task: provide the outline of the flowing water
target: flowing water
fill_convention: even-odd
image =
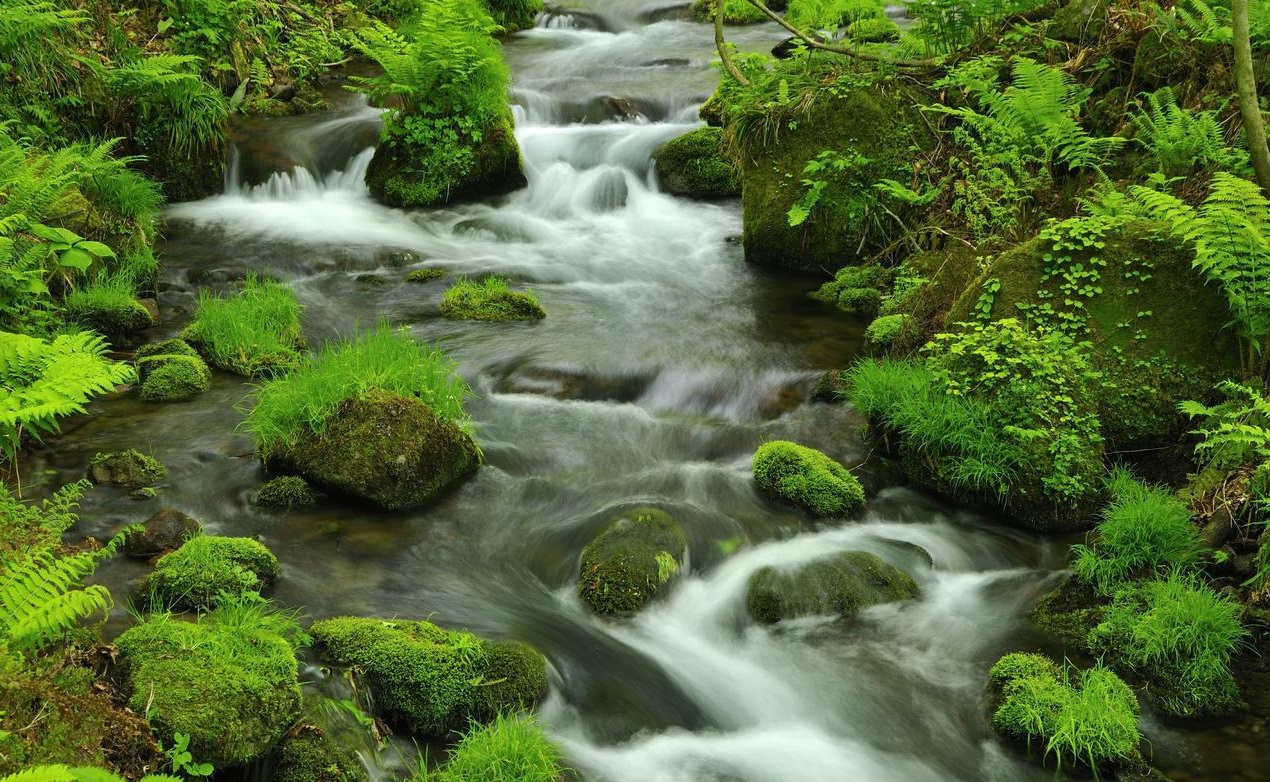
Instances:
[[[105,488],[90,493],[84,515],[98,535],[168,505],[184,509],[217,534],[260,535],[283,562],[275,597],[316,617],[345,613],[423,618],[535,644],[550,660],[550,694],[540,713],[582,779],[603,782],[1038,780],[1054,778],[991,737],[981,694],[986,670],[999,653],[1037,643],[1025,631],[1025,611],[1055,580],[1066,545],[1015,532],[979,516],[950,510],[870,469],[858,418],[845,408],[807,399],[819,372],[848,364],[860,346],[860,325],[805,299],[816,279],[763,273],[742,260],[737,203],[694,203],[659,194],[649,157],[661,143],[699,125],[695,112],[716,80],[709,27],[684,21],[684,9],[636,0],[609,1],[548,14],[504,46],[515,77],[517,133],[525,159],[529,188],[494,201],[421,212],[391,211],[372,202],[361,183],[378,129],[378,112],[345,92],[328,115],[242,122],[223,195],[169,212],[160,337],[187,320],[200,287],[226,291],[249,270],[287,280],[305,306],[305,333],[314,346],[384,318],[446,348],[477,393],[469,405],[489,464],[442,503],[424,511],[389,515],[334,503],[306,513],[272,514],[249,503],[263,476],[248,439],[236,431],[246,383],[219,375],[210,392],[190,403],[151,407],[129,396],[107,401],[25,467],[53,482],[72,479],[95,450],[148,449],[171,469],[155,500],[134,501]],[[573,587],[580,549],[615,511],[655,503],[682,519],[692,543],[684,574],[667,597],[631,620],[600,621],[581,606]],[[790,566],[840,550],[869,550],[909,570],[922,586],[920,600],[870,609],[852,622],[811,619],[764,628],[747,619],[743,597],[748,576],[762,565]],[[862,469],[872,497],[860,521],[818,526],[757,496],[747,464],[758,443],[777,438],[798,440]],[[549,315],[541,323],[457,323],[439,317],[439,296],[454,277],[489,272],[533,288]],[[1160,754],[1195,779],[1270,779],[1238,752],[1213,752],[1148,720]],[[742,49],[765,49],[781,37],[773,25],[731,32]],[[125,591],[144,574],[143,566],[116,561],[102,576]],[[402,282],[410,267],[442,267],[449,278],[423,285]]]

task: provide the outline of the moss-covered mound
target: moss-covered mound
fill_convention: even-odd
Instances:
[[[199,355],[163,354],[146,356],[137,360],[137,368],[141,382],[140,395],[143,400],[154,402],[167,402],[187,400],[206,391],[210,387],[211,371]]]
[[[916,347],[919,334],[915,320],[910,314],[890,314],[881,316],[872,321],[865,331],[865,347],[872,353],[877,354],[909,352]]]
[[[871,605],[910,599],[918,595],[918,586],[910,576],[876,556],[865,552],[845,552],[809,564],[794,571],[785,571],[766,566],[751,576],[747,593],[747,605],[752,616],[760,622],[771,623],[800,616],[827,615],[851,616]]]
[[[425,144],[412,141],[415,136],[408,131],[386,135],[377,146],[366,175],[366,183],[375,199],[387,205],[400,208],[424,208],[504,194],[524,187],[527,182],[522,171],[520,151],[514,135],[510,110],[504,107],[504,111],[476,133],[461,131],[456,139]],[[414,123],[443,123],[448,129],[449,123],[424,117],[412,117],[397,122],[395,126],[409,128]]]
[[[494,276],[489,276],[479,280],[461,279],[445,292],[441,304],[441,311],[447,318],[486,321],[538,320],[546,316],[532,292],[512,291],[505,280]]]
[[[767,17],[756,7],[745,0],[725,0],[724,15],[724,23],[730,25],[741,25],[761,23],[767,21]],[[717,8],[716,0],[694,0],[691,10],[693,19],[698,22],[707,23],[713,22],[715,12]]]
[[[405,282],[416,283],[424,283],[434,281],[442,278],[446,274],[445,270],[437,268],[423,268],[413,270],[407,273],[404,278]]]
[[[877,315],[881,306],[885,289],[889,289],[894,271],[875,264],[860,266],[846,266],[836,272],[833,280],[825,283],[811,295],[814,299],[835,305],[848,314],[872,318]]]
[[[274,458],[312,481],[373,502],[389,510],[425,505],[461,478],[473,472],[480,464],[480,454],[472,438],[454,423],[440,418],[419,399],[375,390],[344,402],[319,433],[305,431],[294,445],[281,449]]]
[[[166,615],[153,616],[123,633],[117,640],[132,688],[130,707],[147,716],[157,735],[171,736],[178,732],[190,735],[190,751],[199,761],[213,764],[217,769],[249,763],[270,753],[299,715],[301,701],[293,634],[286,618],[267,616],[262,608],[239,605],[232,610],[225,606],[201,617],[197,623],[181,621]]]
[[[343,617],[315,622],[310,631],[331,663],[358,667],[375,695],[376,709],[422,736],[442,736],[469,727],[471,721],[486,722],[497,714],[535,705],[546,687],[546,665],[544,656],[525,644],[503,641],[485,641],[465,632],[448,631],[424,621],[392,621],[370,618]]]
[[[369,773],[353,750],[338,745],[317,726],[309,724],[300,724],[289,732],[275,753],[276,763],[271,782],[369,782]]]
[[[310,507],[316,504],[317,499],[313,490],[305,480],[298,476],[282,476],[264,483],[255,496],[254,501],[258,506],[287,510]]]
[[[687,548],[687,541],[682,528],[676,520],[668,514],[655,508],[641,507],[625,512],[610,521],[598,535],[583,549],[578,584],[579,595],[599,614],[613,614],[635,611],[643,607],[677,571]]]
[[[296,368],[300,363],[304,342],[300,319],[302,308],[292,290],[284,285],[249,274],[240,291],[231,296],[223,297],[204,290],[200,292],[195,318],[181,333],[181,337],[212,365],[224,370],[248,377],[258,377],[279,374]]]
[[[146,580],[143,591],[152,603],[174,610],[192,610],[208,608],[214,605],[222,595],[239,596],[248,591],[259,592],[271,585],[278,575],[278,559],[264,545],[253,539],[199,535],[188,540],[176,550],[160,558]]]
[[[735,165],[724,155],[721,144],[723,133],[719,128],[706,127],[697,129],[671,140],[659,148],[654,154],[661,190],[672,195],[703,199],[735,197],[740,195],[740,183]]]
[[[1192,267],[1193,254],[1168,237],[1168,227],[1158,223],[1101,221],[1089,218],[1056,224],[1036,238],[996,257],[987,270],[959,297],[948,319],[953,323],[981,317],[1017,318],[1060,328],[1093,345],[1092,364],[1104,375],[1095,392],[1103,436],[1114,449],[1148,448],[1171,443],[1186,424],[1176,405],[1183,400],[1204,398],[1217,380],[1239,374],[1238,349],[1234,332],[1225,328],[1231,314],[1219,288],[1207,285]]]
[[[86,473],[89,480],[98,485],[110,485],[125,488],[138,488],[152,485],[166,476],[167,469],[157,460],[133,448],[126,451],[95,454],[89,461]]]
[[[148,310],[133,296],[107,296],[71,294],[64,300],[65,314],[68,320],[101,333],[115,342],[155,325],[154,319]]]
[[[506,33],[512,33],[534,27],[536,15],[543,10],[543,0],[483,0],[483,3],[496,23],[502,27]]]
[[[771,441],[760,446],[753,457],[752,468],[758,488],[767,495],[795,505],[818,517],[844,516],[864,505],[864,492],[858,480],[843,466],[819,451],[787,441]]]

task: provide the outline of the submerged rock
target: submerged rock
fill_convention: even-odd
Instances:
[[[579,595],[599,614],[613,614],[636,611],[643,607],[678,572],[679,564],[687,550],[687,541],[681,526],[672,516],[656,508],[642,507],[625,512],[612,519],[582,551],[578,588]]]
[[[130,558],[149,559],[163,553],[176,550],[190,538],[202,533],[201,524],[190,516],[174,508],[163,508],[152,515],[145,523],[143,532],[129,536],[124,545],[124,554]]]
[[[763,493],[797,506],[818,517],[842,516],[864,505],[864,492],[858,480],[843,466],[819,451],[787,441],[771,441],[760,446],[753,458],[752,467],[756,483]]]
[[[90,481],[98,485],[107,485],[133,489],[151,485],[165,477],[167,473],[166,468],[154,458],[146,455],[135,449],[130,449],[122,452],[96,453],[88,463],[86,474]]]
[[[750,580],[746,600],[751,615],[760,622],[771,623],[800,616],[825,615],[851,616],[871,605],[910,599],[918,595],[918,585],[910,576],[875,555],[864,552],[845,552],[806,565],[793,572],[766,567],[754,573]]]
[[[664,192],[674,195],[700,199],[735,197],[740,195],[740,183],[735,165],[723,153],[721,146],[723,131],[718,128],[705,127],[695,130],[671,140],[659,148],[654,155],[661,188]]]

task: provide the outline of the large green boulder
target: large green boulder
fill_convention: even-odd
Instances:
[[[687,540],[679,523],[668,514],[655,508],[641,507],[625,512],[609,521],[602,531],[582,551],[578,587],[579,595],[599,614],[614,614],[636,611],[652,599],[663,585],[678,572],[679,564],[687,550]]]
[[[752,467],[756,483],[761,491],[769,496],[797,506],[817,517],[843,516],[864,505],[864,491],[858,480],[845,467],[819,451],[787,441],[771,441],[759,447],[752,460]]]
[[[417,398],[375,390],[345,401],[319,434],[305,430],[297,443],[282,450],[275,459],[312,481],[392,510],[428,504],[454,483],[474,471],[480,463],[480,452],[471,437],[454,423],[441,418]]]
[[[482,640],[466,632],[445,630],[426,621],[342,617],[315,622],[310,631],[327,659],[336,664],[355,667],[362,672],[375,698],[376,709],[420,736],[441,736],[469,728],[471,721],[488,722],[498,714],[534,706],[546,688],[546,659],[534,649],[519,642]]]
[[[722,129],[707,127],[697,129],[668,141],[653,154],[662,191],[672,195],[701,199],[734,197],[740,195],[740,184],[735,165],[725,155],[722,148]]]
[[[845,552],[809,564],[792,571],[765,567],[752,574],[747,591],[747,604],[752,616],[760,622],[769,623],[802,616],[827,615],[851,616],[871,605],[910,599],[917,596],[919,590],[915,581],[900,569],[867,552]]]
[[[278,561],[275,555],[261,543],[250,538],[198,535],[187,540],[177,549],[161,557],[145,581],[143,593],[150,602],[171,610],[194,610],[207,608],[216,604],[222,595],[239,596],[246,592],[259,592],[271,585],[278,575]]]
[[[210,763],[219,769],[250,763],[268,755],[301,713],[301,698],[294,642],[297,636],[280,634],[289,631],[289,620],[258,607],[238,605],[233,611],[221,608],[200,617],[198,622],[186,622],[167,615],[155,615],[126,631],[116,640],[131,686],[130,707],[147,716],[157,735],[168,737],[180,732],[190,736],[189,750],[198,761]]]

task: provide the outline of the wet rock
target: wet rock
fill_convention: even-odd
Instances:
[[[253,499],[258,506],[287,510],[311,507],[316,504],[317,499],[315,493],[306,481],[298,476],[282,476],[264,483]]]
[[[642,63],[642,67],[686,67],[690,65],[691,61],[685,58],[661,58]]]
[[[692,21],[692,9],[689,3],[676,3],[644,10],[640,14],[640,21],[650,24],[662,21]]]
[[[210,387],[211,371],[192,346],[180,339],[170,339],[144,346],[136,352],[134,360],[141,383],[140,395],[145,401],[164,402],[185,400],[204,392]]]
[[[204,610],[214,607],[226,596],[239,596],[249,592],[261,592],[273,583],[278,574],[278,561],[275,555],[261,543],[251,538],[198,535],[186,541],[176,550],[160,558],[144,583],[142,593],[151,604],[173,610]]]
[[[167,472],[166,468],[156,460],[134,449],[125,451],[105,453],[96,453],[87,466],[86,475],[91,482],[98,485],[117,486],[123,488],[138,488],[151,485],[166,476]]]
[[[302,723],[290,730],[275,753],[276,765],[271,782],[369,782],[369,774],[356,753],[350,748],[340,746],[319,727],[308,723]]]
[[[190,516],[174,508],[163,508],[152,515],[145,523],[143,532],[129,536],[124,545],[124,552],[127,557],[139,559],[150,559],[161,554],[178,549],[186,540],[202,533],[201,524]]]
[[[828,370],[817,380],[810,396],[810,401],[834,404],[840,403],[846,398],[847,388],[847,374],[845,370]]]
[[[760,446],[753,458],[752,466],[756,484],[764,494],[797,506],[817,517],[843,516],[864,505],[864,494],[859,482],[845,467],[819,451],[787,441],[771,441]]]
[[[720,128],[705,127],[695,130],[667,142],[653,154],[661,188],[665,193],[699,199],[710,199],[740,196],[740,183],[736,168],[724,154],[721,143],[723,132]]]
[[[284,103],[288,103],[295,99],[297,92],[297,88],[293,81],[282,80],[275,80],[270,86],[267,93],[269,98]]]
[[[679,563],[687,551],[687,541],[681,526],[672,516],[656,508],[640,507],[623,513],[609,521],[604,528],[582,551],[578,585],[579,594],[597,613],[606,615],[637,611],[653,598],[657,593],[679,570]]]
[[[864,552],[845,552],[809,564],[791,572],[767,566],[754,573],[750,580],[746,600],[751,615],[760,622],[769,623],[802,616],[821,615],[851,616],[870,605],[911,599],[918,594],[918,586],[910,576],[875,555]]]

